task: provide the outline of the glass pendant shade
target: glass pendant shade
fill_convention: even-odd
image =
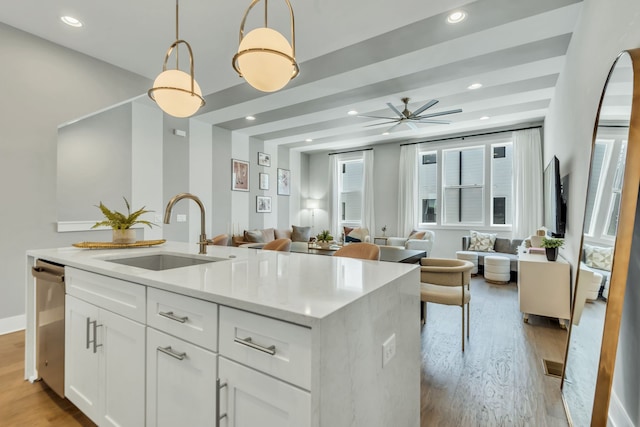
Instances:
[[[282,89],[297,73],[297,66],[293,57],[293,50],[287,39],[280,33],[270,28],[263,27],[252,30],[242,40],[239,46],[237,60],[238,68],[241,74],[251,86],[261,91],[272,92]]]
[[[194,79],[193,86],[193,94],[191,91],[191,75],[175,68],[161,72],[155,80],[152,88],[149,92],[149,96],[154,100],[163,111],[172,116],[182,118],[188,117],[194,114],[204,103],[201,90],[197,82]]]

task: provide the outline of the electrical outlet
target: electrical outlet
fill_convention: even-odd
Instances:
[[[185,214],[178,214],[176,217],[177,222],[186,222],[187,220],[187,215]]]
[[[395,332],[383,343],[382,348],[382,367],[386,366],[391,359],[395,356],[396,352],[396,343]]]

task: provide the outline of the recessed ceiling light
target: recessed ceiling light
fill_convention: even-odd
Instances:
[[[467,15],[464,11],[460,10],[452,12],[448,15],[447,20],[448,23],[455,24],[462,22],[466,17]]]
[[[351,115],[356,115],[359,113],[355,110],[351,110],[346,114]]]
[[[491,118],[488,116],[483,116],[479,118],[481,119],[479,120],[487,120]]]
[[[311,142],[314,140],[312,139],[308,138],[304,140],[307,142]]]
[[[246,116],[245,119],[251,121],[255,120],[256,118],[253,116]]]
[[[386,135],[385,136],[390,134],[388,133],[390,132],[383,132],[382,135]]]
[[[473,83],[467,87],[468,89],[473,90],[478,89],[482,87],[482,84],[480,83]]]
[[[82,27],[83,23],[79,20],[71,16],[63,16],[60,18],[62,22],[70,26],[75,27]]]

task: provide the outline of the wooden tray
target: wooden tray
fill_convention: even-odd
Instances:
[[[72,246],[80,248],[95,249],[120,249],[125,248],[148,247],[158,245],[165,243],[167,239],[161,239],[159,240],[148,240],[138,241],[134,243],[125,243],[103,242],[85,242],[73,243]]]

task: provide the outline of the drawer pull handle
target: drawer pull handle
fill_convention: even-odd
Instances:
[[[174,314],[172,310],[168,312],[160,312],[158,313],[159,315],[169,319],[172,320],[182,323],[184,323],[188,320],[188,316],[181,317]]]
[[[276,349],[275,345],[272,345],[268,347],[264,347],[253,342],[251,337],[248,337],[244,339],[239,338],[235,338],[234,341],[235,342],[239,344],[245,345],[251,348],[267,353],[271,355],[275,355],[276,351]]]
[[[166,346],[168,347],[157,347],[157,350],[174,358],[179,360],[183,360],[186,356],[186,352],[176,352],[172,350],[171,346]]]

